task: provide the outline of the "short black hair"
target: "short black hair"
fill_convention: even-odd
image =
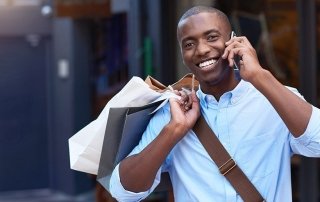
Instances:
[[[225,13],[213,7],[205,6],[196,6],[187,10],[181,17],[178,23],[178,27],[182,21],[191,16],[194,15],[201,13],[206,13],[204,12],[210,13],[214,13],[218,15],[220,17],[228,24],[231,26],[228,18]]]

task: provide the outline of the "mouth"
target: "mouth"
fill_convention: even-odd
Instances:
[[[210,58],[212,59],[208,59],[197,64],[197,65],[200,69],[205,70],[213,68],[218,61],[218,59],[214,58]]]

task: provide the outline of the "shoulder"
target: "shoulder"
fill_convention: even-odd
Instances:
[[[170,106],[169,102],[166,102],[164,105],[155,112],[149,124],[151,126],[159,129],[163,127],[170,121],[170,116],[171,118],[170,111]]]

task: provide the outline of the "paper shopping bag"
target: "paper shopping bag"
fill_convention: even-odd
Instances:
[[[69,145],[70,165],[71,169],[97,175],[98,171],[102,147],[104,140],[106,127],[110,108],[135,107],[143,106],[159,100],[165,100],[176,95],[167,91],[165,86],[155,79],[149,76],[145,81],[138,77],[134,77],[124,86],[122,90],[113,97],[106,105],[96,120],[93,121],[79,131],[68,140]],[[192,74],[188,74],[171,86],[175,89],[179,90],[183,87],[191,89],[192,87],[191,83],[192,78]],[[198,84],[196,80],[194,84],[196,88]],[[161,107],[165,102],[162,102],[159,107]]]
[[[93,121],[79,131],[68,140],[69,145],[70,167],[75,170],[97,175],[98,171],[99,164],[102,146],[104,138],[106,125],[108,119],[109,111],[111,107],[134,107],[143,106],[147,104],[151,103],[158,99],[162,99],[163,94],[156,91],[150,88],[148,84],[145,83],[145,81],[138,77],[133,77],[123,88],[120,92],[115,95],[107,104],[96,120]]]
[[[109,183],[112,172],[116,165],[128,155],[139,142],[143,133],[147,126],[152,116],[151,112],[153,112],[157,107],[162,105],[165,101],[159,101],[154,103],[140,107],[110,108],[102,150],[98,172],[97,181],[107,190],[109,190]],[[192,74],[189,74],[170,86],[174,89],[180,90],[184,88],[191,90],[193,85],[196,89],[198,86],[198,81],[192,81]],[[158,81],[149,76],[145,81],[151,88],[159,92],[163,92],[163,96],[167,87],[166,87]],[[161,183],[157,186],[156,191],[162,191],[170,189],[171,185],[170,179],[167,173],[163,173],[161,177]]]
[[[112,172],[116,165],[128,155],[139,142],[143,133],[147,126],[152,116],[154,111],[163,101],[161,99],[160,101],[153,103],[140,107],[110,108],[109,115],[105,132],[105,137],[103,143],[98,172],[97,180],[105,189],[109,190],[109,184],[110,176]]]

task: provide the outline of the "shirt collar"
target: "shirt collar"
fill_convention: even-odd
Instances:
[[[220,100],[223,99],[228,99],[230,105],[233,105],[240,101],[243,96],[245,95],[249,88],[249,83],[243,80],[240,80],[240,81],[236,87],[232,90],[224,93],[221,97]],[[209,94],[205,94],[201,89],[201,87],[199,84],[199,89],[197,92],[197,94],[200,100],[201,105],[206,107],[210,104],[218,105],[219,104],[215,97]]]

